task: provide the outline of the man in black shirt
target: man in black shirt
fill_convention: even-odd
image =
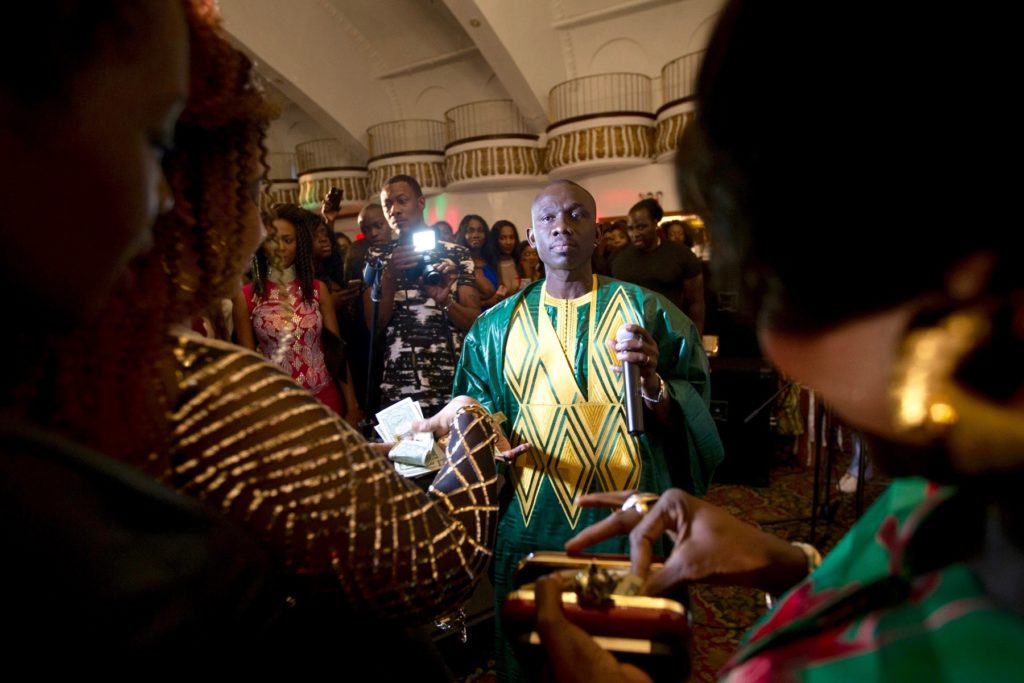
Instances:
[[[665,214],[657,201],[649,198],[635,204],[629,211],[629,233],[632,243],[614,253],[610,258],[611,274],[614,278],[634,283],[663,295],[681,309],[695,324],[699,331],[703,332],[705,313],[702,270],[700,260],[683,244],[660,239],[657,233],[658,223]]]

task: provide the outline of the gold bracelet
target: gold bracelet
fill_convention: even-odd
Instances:
[[[791,545],[796,547],[801,550],[805,557],[807,566],[807,575],[809,576],[822,564],[822,557],[819,551],[813,546],[809,544],[801,542],[791,542]],[[778,599],[779,595],[766,591],[764,595],[765,606],[770,610],[773,609]]]
[[[809,575],[815,571],[822,563],[822,557],[819,551],[812,545],[801,542],[793,542],[790,544],[801,550],[805,556],[807,564],[807,571]]]
[[[458,417],[465,413],[473,413],[485,421],[491,429],[492,433],[497,434],[499,433],[497,425],[492,416],[483,406],[478,403],[470,403],[472,404],[463,405],[458,408],[452,420],[452,426]]]

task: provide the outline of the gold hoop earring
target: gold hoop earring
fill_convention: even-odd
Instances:
[[[969,456],[983,454],[989,467],[1005,464],[1012,466],[1024,443],[1024,423],[1019,410],[1004,406],[957,382],[955,375],[964,360],[992,337],[994,305],[976,305],[970,308],[957,310],[931,325],[910,330],[904,339],[893,373],[890,392],[895,427],[900,434],[922,445],[941,442],[951,454]]]

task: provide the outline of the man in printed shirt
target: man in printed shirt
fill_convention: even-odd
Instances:
[[[386,406],[408,397],[419,402],[427,418],[447,403],[462,336],[480,313],[479,297],[473,279],[474,266],[472,258],[466,248],[447,242],[438,242],[432,251],[417,252],[413,245],[413,233],[433,230],[424,223],[423,212],[425,200],[419,183],[412,176],[398,175],[386,180],[381,191],[381,204],[388,223],[399,235],[398,239],[379,249],[371,249],[367,257],[383,266],[377,331],[385,333],[381,405]],[[372,324],[371,292],[368,288],[364,295],[364,307],[368,329]]]

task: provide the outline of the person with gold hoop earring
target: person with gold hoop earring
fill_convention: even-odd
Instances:
[[[792,6],[733,0],[724,8],[707,49],[697,89],[697,116],[680,141],[676,164],[681,196],[702,214],[714,238],[717,273],[736,285],[756,322],[763,353],[786,375],[811,388],[870,443],[874,465],[896,479],[824,559],[803,542],[788,543],[676,488],[645,509],[626,509],[581,532],[564,547],[573,552],[616,535],[630,533],[633,571],[645,579],[644,592],[658,595],[680,584],[698,581],[759,588],[777,595],[773,609],[749,630],[719,675],[722,681],[1019,681],[1024,667],[1024,344],[1024,277],[1015,229],[1005,227],[1018,217],[1015,183],[990,156],[1018,134],[1016,121],[1001,117],[1000,86],[1016,78],[1009,16],[970,16],[951,8],[938,8],[925,19],[912,7],[893,9],[882,26],[871,9],[827,4]],[[594,683],[647,680],[642,672],[616,661],[560,612],[561,582],[549,577],[537,584],[538,628],[559,682]],[[936,131],[926,123],[952,72],[970,92],[970,106],[947,145],[935,146]],[[885,235],[886,247],[865,257],[862,213],[851,209],[866,195],[881,202],[871,226]],[[850,103],[850,93],[870,91],[885,112],[869,123]],[[587,496],[580,505],[621,508],[635,491]],[[662,570],[650,571],[652,544],[665,535],[675,544]],[[964,217],[950,211],[947,190],[981,199]],[[952,35],[959,43],[955,56],[946,49]],[[760,106],[783,93],[778,108]]]

